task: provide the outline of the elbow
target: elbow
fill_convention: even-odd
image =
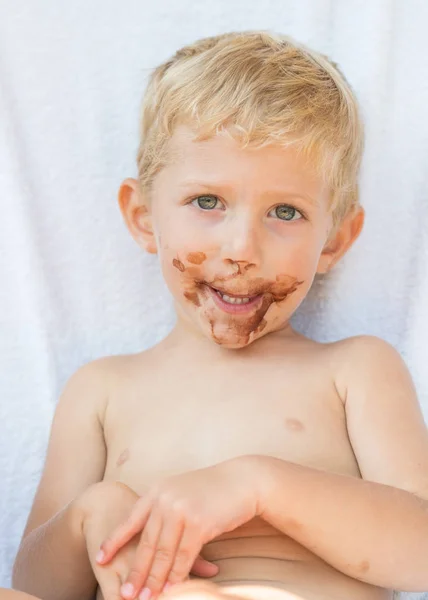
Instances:
[[[13,564],[12,571],[12,588],[21,591],[26,592],[25,586],[25,582],[23,578],[24,572],[25,574],[25,569],[23,564],[22,549],[22,541],[19,548]]]
[[[15,561],[14,566],[13,564],[11,583],[12,581],[12,588],[18,591],[25,592],[29,593],[27,592],[30,591],[26,589],[25,583],[21,575],[21,570],[18,565],[17,561]]]
[[[12,568],[12,588],[30,594],[35,592],[30,589],[29,574],[30,571],[28,563],[29,553],[28,543],[30,535],[24,533],[24,535],[19,546]]]

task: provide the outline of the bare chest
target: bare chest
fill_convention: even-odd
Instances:
[[[108,456],[105,478],[120,480],[140,493],[157,479],[215,464],[233,457],[249,454],[268,455],[313,467],[359,476],[358,467],[348,439],[343,404],[328,383],[317,380],[300,381],[291,377],[285,382],[275,376],[244,377],[237,373],[224,376],[170,380],[167,376],[146,382],[143,389],[133,388],[123,389],[121,397],[112,399],[106,422],[106,437]]]

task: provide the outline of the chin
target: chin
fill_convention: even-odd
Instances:
[[[238,350],[249,346],[252,342],[245,343],[233,342],[213,340],[213,341],[216,345],[221,347],[225,349],[236,350]]]
[[[243,336],[231,335],[215,335],[210,331],[206,332],[206,334],[211,341],[218,346],[226,349],[237,350],[245,348],[249,346],[254,342],[265,336],[263,335],[255,336],[251,334]]]

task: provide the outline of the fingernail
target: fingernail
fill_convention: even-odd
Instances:
[[[123,584],[120,589],[121,595],[128,598],[133,598],[134,594],[134,587],[130,582]]]
[[[102,562],[104,560],[105,556],[105,554],[103,550],[99,550],[96,556],[96,561],[98,562]]]
[[[151,592],[149,588],[144,588],[140,594],[139,596],[139,600],[149,600],[151,595]]]

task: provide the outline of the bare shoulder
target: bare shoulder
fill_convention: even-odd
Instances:
[[[361,354],[364,356],[368,353],[376,353],[380,352],[381,354],[388,353],[399,355],[396,349],[389,343],[383,339],[373,335],[358,335],[340,340],[331,344],[332,348],[334,346],[344,352],[351,353]]]
[[[399,352],[390,344],[381,338],[371,335],[358,335],[330,342],[320,342],[299,334],[296,338],[297,347],[300,346],[304,353],[312,356],[316,355],[320,358],[332,363],[339,369],[343,369],[345,365],[350,366],[360,364],[365,361],[380,360],[401,360]]]
[[[57,410],[61,410],[63,406],[73,402],[75,409],[80,405],[85,407],[85,411],[94,409],[98,410],[102,409],[107,401],[110,384],[114,377],[118,362],[115,356],[109,356],[96,359],[89,362],[78,368],[69,378],[66,382],[59,399]]]
[[[351,355],[360,355],[364,356],[368,354],[381,352],[382,354],[391,352],[397,355],[398,353],[393,346],[383,339],[373,335],[356,335],[325,344],[331,352],[344,357]]]
[[[140,372],[147,360],[148,351],[134,354],[104,356],[93,360],[79,367],[71,376],[66,383],[61,397],[60,402],[70,396],[73,396],[73,402],[82,402],[87,403],[88,399],[98,408],[102,408],[105,403],[111,396],[115,388],[119,387],[134,374]]]
[[[334,374],[336,383],[338,390],[345,393],[348,385],[352,381],[370,373],[377,372],[385,372],[397,368],[403,371],[407,369],[403,359],[397,349],[393,347],[390,343],[378,337],[370,335],[358,335],[327,344],[327,352],[334,366]]]
[[[98,413],[104,422],[103,416],[108,413],[115,413],[116,407],[121,413],[128,406],[127,402],[132,399],[137,390],[147,389],[159,362],[154,356],[156,349],[152,348],[136,353],[108,356],[102,357],[85,365],[76,373],[76,377],[81,377],[83,385],[88,386],[88,381],[98,399],[97,404]]]

